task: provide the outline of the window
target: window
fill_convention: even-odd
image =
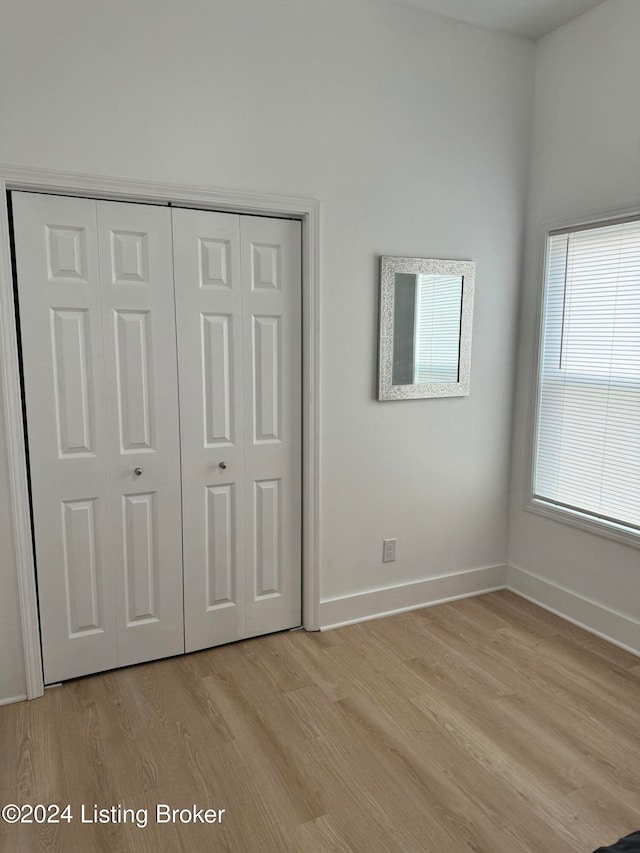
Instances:
[[[578,523],[596,524],[610,535],[616,532],[640,544],[640,217],[550,233],[548,240],[534,447],[533,498],[529,506]]]

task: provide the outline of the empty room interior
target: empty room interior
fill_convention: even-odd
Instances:
[[[640,4],[634,0],[83,0],[4,0],[0,28],[0,850],[7,853],[132,851],[592,853],[598,849],[640,851]]]

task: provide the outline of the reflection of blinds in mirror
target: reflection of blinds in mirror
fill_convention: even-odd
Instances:
[[[460,332],[462,297],[462,277],[430,274],[421,274],[416,277],[416,297],[414,343],[414,383],[434,383],[457,382],[459,371]]]
[[[534,491],[537,498],[605,520],[640,529],[640,221],[630,221],[552,235],[549,241],[538,407]]]

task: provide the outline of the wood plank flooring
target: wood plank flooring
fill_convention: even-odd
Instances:
[[[42,826],[0,826],[0,851],[81,853],[234,851],[254,853],[389,853],[475,851],[479,853],[587,853],[640,827],[640,666],[636,658],[507,592],[500,592],[317,634],[285,633],[78,680],[50,690],[39,700],[0,708],[0,803],[72,804],[73,822]],[[155,824],[155,805],[225,809],[219,825]],[[80,823],[81,803],[91,815],[94,808],[148,809],[148,825]]]

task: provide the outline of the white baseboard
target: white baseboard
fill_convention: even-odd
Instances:
[[[26,694],[22,694],[17,696],[0,699],[0,706],[2,706],[19,702],[26,700],[28,698]]]
[[[403,584],[321,601],[319,608],[320,629],[324,631],[346,625],[481,594],[505,588],[506,578],[506,565],[494,566],[462,571],[451,575],[440,576]]]
[[[576,625],[640,657],[640,622],[630,617],[608,608],[539,576],[511,564],[506,571],[506,587],[516,594]]]

